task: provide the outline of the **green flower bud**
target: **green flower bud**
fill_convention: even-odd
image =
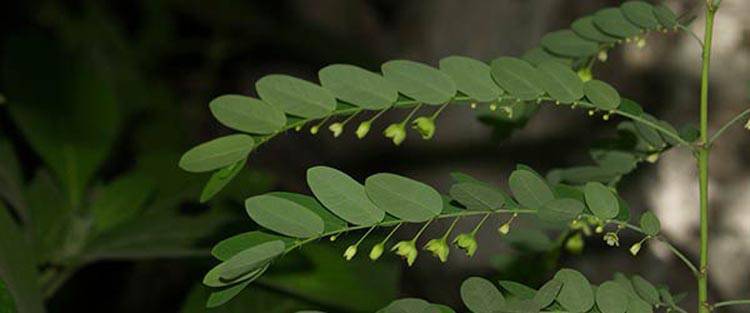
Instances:
[[[602,50],[598,53],[597,57],[600,62],[606,62],[608,58],[608,54],[606,50]]]
[[[344,255],[345,259],[348,261],[349,261],[356,255],[357,251],[357,245],[351,245],[345,250]]]
[[[432,239],[424,246],[424,250],[432,252],[433,256],[438,257],[441,262],[445,263],[449,254],[450,249],[445,239],[441,238],[442,239]]]
[[[334,137],[339,137],[343,131],[343,124],[341,123],[332,123],[328,128],[333,134]]]
[[[404,141],[406,137],[406,132],[404,123],[398,123],[396,124],[391,124],[385,129],[384,134],[387,138],[391,138],[395,145],[400,145]]]
[[[579,77],[583,82],[587,82],[593,79],[593,74],[590,68],[583,68],[579,70],[578,69],[577,74]]]
[[[750,130],[750,120],[749,118],[745,125],[745,127],[744,125],[745,129]]]
[[[643,243],[639,242],[632,245],[629,250],[632,255],[635,256],[637,255],[641,248],[642,244]]]
[[[565,247],[568,252],[575,254],[580,254],[583,250],[585,243],[581,234],[582,233],[576,233],[576,234],[568,239],[565,244]]]
[[[432,138],[435,132],[436,125],[435,127],[434,119],[427,117],[419,117],[412,121],[412,128],[416,130],[422,137],[422,138],[426,140]]]
[[[467,256],[472,257],[475,253],[478,247],[478,244],[473,235],[464,233],[459,235],[453,240],[453,244],[464,250],[466,252]]]
[[[613,232],[608,232],[603,236],[603,240],[606,241],[607,245],[612,246],[619,246],[619,238],[617,234]]]
[[[374,261],[380,258],[384,251],[384,245],[383,243],[379,243],[372,247],[372,248],[369,254],[369,258],[373,261]]]
[[[498,233],[499,231],[500,235],[506,235],[509,233],[510,229],[510,222],[509,222],[502,225],[498,228]]]
[[[415,241],[401,241],[394,246],[390,251],[395,251],[395,253],[405,259],[408,265],[408,266],[412,266],[417,256],[418,252],[415,245]]]
[[[604,230],[603,226],[599,225],[595,228],[595,232],[598,234],[602,233]]]
[[[660,156],[661,155],[657,152],[647,156],[646,159],[646,161],[650,163],[654,163],[657,162]]]
[[[356,136],[360,139],[364,138],[368,133],[370,129],[372,121],[365,121],[361,123],[360,124],[356,131]]]
[[[310,133],[314,135],[318,133],[319,129],[319,126],[317,125],[310,127]]]
[[[645,38],[641,38],[643,37],[639,38],[638,37],[637,43],[638,44],[636,44],[638,48],[643,48],[647,45],[646,44]]]

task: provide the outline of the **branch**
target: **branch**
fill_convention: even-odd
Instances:
[[[725,124],[715,133],[711,136],[708,142],[708,146],[712,145],[715,140],[716,140],[729,128],[749,115],[750,115],[750,108],[748,108],[736,116],[731,120]]]
[[[726,306],[741,305],[750,305],[750,299],[745,299],[741,300],[734,300],[719,302],[713,305],[712,308],[717,308]]]

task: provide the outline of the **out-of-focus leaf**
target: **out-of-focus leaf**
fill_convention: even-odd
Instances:
[[[619,8],[605,8],[595,13],[594,18],[594,22],[597,27],[607,34],[621,38],[629,38],[639,34],[643,31],[639,27],[627,20],[622,12]]]
[[[197,283],[188,295],[181,309],[180,313],[225,313],[248,312],[279,313],[284,313],[295,312],[299,310],[315,308],[301,299],[268,290],[258,286],[251,286],[242,290],[230,301],[220,306],[212,308],[206,308],[207,301],[212,295],[213,289],[203,286]]]
[[[654,7],[649,3],[642,1],[627,1],[621,5],[621,9],[625,17],[634,24],[647,29],[655,29],[660,25],[654,13]]]
[[[29,184],[26,190],[26,197],[28,200],[29,215],[32,222],[29,226],[33,231],[36,254],[40,262],[56,259],[60,259],[63,255],[70,255],[66,245],[66,239],[71,230],[73,219],[73,212],[61,191],[50,176],[45,171],[39,171]]]
[[[71,205],[78,209],[84,191],[94,173],[107,156],[117,133],[119,125],[119,116],[113,91],[107,80],[87,64],[71,57],[50,41],[34,35],[11,38],[6,44],[4,64],[4,87],[9,99],[8,107],[12,118],[31,146],[49,166],[61,183]],[[40,73],[44,73],[44,79],[39,79]]]
[[[30,253],[29,244],[26,239],[21,230],[9,213],[2,202],[0,202],[0,281],[4,282],[7,289],[14,300],[18,312],[40,313],[45,311],[38,281],[37,272],[35,267],[36,263]]]
[[[24,196],[22,191],[23,187],[22,175],[21,170],[14,148],[10,142],[4,138],[0,138],[0,199],[5,199],[17,213],[23,221],[27,221],[28,215]]]
[[[107,185],[100,188],[99,193],[93,202],[90,209],[94,217],[93,226],[96,232],[103,232],[116,226],[133,218],[144,209],[144,204],[153,193],[154,189],[153,182],[146,176],[138,172],[134,172],[117,178]]]
[[[612,110],[617,108],[620,104],[621,100],[618,92],[611,86],[603,81],[595,80],[590,80],[584,84],[584,92],[586,96],[591,102],[596,107],[603,110]]]
[[[201,192],[200,201],[201,203],[205,203],[212,198],[223,189],[226,185],[230,183],[237,174],[241,172],[244,167],[246,160],[243,159],[233,164],[227,166],[217,171],[211,176]]]
[[[594,306],[594,293],[588,280],[588,279],[579,272],[571,269],[562,269],[555,275],[555,279],[559,280],[564,284],[557,297],[557,301],[567,310],[573,312],[586,312]]]
[[[379,313],[389,313],[424,312],[430,308],[430,303],[424,300],[415,298],[405,298],[396,300],[391,303],[386,307],[376,312]]]
[[[676,14],[670,9],[666,6],[662,4],[663,5],[654,6],[653,12],[660,24],[667,29],[671,29],[677,27],[678,23]]]
[[[636,293],[644,300],[652,305],[656,305],[660,303],[660,299],[658,291],[651,283],[639,275],[634,275],[631,280]]]
[[[17,310],[15,302],[13,298],[2,279],[0,279],[0,313],[17,313]]]
[[[641,228],[645,234],[652,236],[656,236],[660,231],[661,226],[660,222],[654,213],[650,211],[647,211],[642,214],[640,218],[640,224]]]

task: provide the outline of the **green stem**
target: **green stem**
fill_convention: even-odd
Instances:
[[[735,300],[719,302],[715,304],[711,307],[715,308],[713,309],[726,306],[739,305],[750,305],[750,299],[745,299],[747,300]]]
[[[711,137],[708,142],[709,147],[729,128],[746,117],[750,115],[750,108],[748,108],[736,116],[731,120],[725,124],[715,133]]]
[[[709,148],[708,125],[708,97],[709,75],[714,19],[717,8],[713,6],[711,0],[708,0],[706,8],[706,20],[704,38],[704,44],[702,56],[702,64],[700,98],[700,137],[701,145],[698,150],[699,185],[700,207],[700,255],[698,285],[698,313],[707,313],[711,310],[708,301],[708,252],[709,248],[708,243],[709,230],[708,209]]]
[[[476,234],[481,227],[485,222],[493,213],[491,212],[485,215],[475,227],[471,233],[472,236],[476,235]]]

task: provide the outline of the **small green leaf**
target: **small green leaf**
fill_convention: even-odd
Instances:
[[[544,308],[552,304],[557,297],[563,285],[562,281],[553,279],[546,283],[538,290],[533,299],[539,306],[539,307]]]
[[[269,195],[261,195],[248,198],[245,202],[246,210],[249,216],[257,223],[262,226],[271,230],[290,237],[305,238],[319,236],[324,231],[324,223],[320,217],[303,206],[289,200]]]
[[[387,173],[381,173],[370,176],[366,179],[365,186],[365,190],[369,198],[380,208],[392,215],[400,219],[410,222],[423,222],[435,217],[442,211],[443,205],[442,197],[436,190],[429,186],[420,182],[398,175]]]
[[[204,285],[211,287],[225,287],[244,282],[249,281],[253,281],[262,275],[268,266],[268,264],[262,264],[257,268],[234,279],[226,279],[222,278],[222,273],[224,270],[226,265],[226,261],[216,266],[207,272],[202,281]]]
[[[317,215],[324,221],[324,233],[328,233],[345,229],[348,225],[347,222],[334,215],[313,197],[306,195],[287,192],[270,192],[269,195],[289,200],[303,206]]]
[[[619,8],[606,8],[595,13],[594,18],[594,24],[604,32],[612,36],[623,38],[630,38],[639,35],[642,31],[641,29],[626,19],[622,12]]]
[[[554,200],[554,195],[545,181],[536,174],[530,171],[521,169],[522,170],[515,170],[510,176],[509,181],[509,185],[512,192],[517,201],[523,206],[529,208],[538,209],[548,202]]]
[[[629,1],[624,3],[620,7],[625,17],[631,22],[636,25],[646,29],[654,29],[661,25],[653,13],[654,9],[652,5],[643,1]]]
[[[564,65],[571,66],[573,61],[570,59],[557,56],[551,54],[540,47],[536,47],[527,51],[523,54],[522,59],[535,66],[537,66],[542,63],[546,61],[552,61],[560,63]]]
[[[225,261],[242,251],[261,244],[274,241],[283,241],[287,246],[294,242],[292,238],[267,233],[259,231],[252,231],[239,234],[225,239],[216,244],[211,250],[211,254],[218,259],[222,261]]]
[[[650,145],[652,149],[660,149],[666,146],[666,143],[660,134],[656,129],[649,125],[645,124],[641,122],[635,122],[635,126],[638,133],[641,137],[644,140]],[[649,114],[644,113],[640,116],[653,123],[658,124],[658,120]]]
[[[497,283],[499,283],[500,287],[507,291],[511,295],[514,297],[527,300],[535,297],[536,291],[532,288],[522,284],[514,281],[505,280],[501,280]]]
[[[596,303],[601,313],[625,313],[628,305],[628,294],[627,290],[617,283],[612,281],[608,281],[600,285],[596,290]]]
[[[226,185],[230,183],[235,176],[242,170],[247,160],[243,159],[235,163],[227,166],[215,172],[209,179],[202,191],[199,202],[204,203],[208,201],[221,191]]]
[[[596,107],[603,110],[612,110],[617,109],[621,101],[619,94],[612,86],[602,81],[593,79],[584,84],[584,93],[589,101]]]
[[[584,188],[584,193],[587,205],[594,215],[604,220],[614,218],[619,213],[619,206],[617,198],[609,188],[598,182],[588,182]]]
[[[660,231],[660,222],[654,213],[647,211],[642,214],[640,218],[640,224],[641,228],[645,234],[652,236],[657,235]]]
[[[94,228],[99,233],[108,230],[133,218],[144,209],[144,205],[154,191],[154,182],[142,173],[135,172],[117,178],[100,190],[100,194],[95,199],[90,208],[92,214],[94,218]]]
[[[455,311],[451,308],[447,306],[438,304],[430,304],[426,309],[421,312],[422,313],[455,313]]]
[[[563,284],[563,285],[557,297],[557,301],[567,310],[573,312],[586,312],[594,306],[594,293],[588,280],[580,272],[570,269],[562,269],[555,275],[555,279],[560,280]]]
[[[231,281],[236,279],[242,275],[257,269],[267,263],[272,259],[282,254],[285,250],[286,246],[283,241],[279,240],[268,242],[247,249],[233,256],[223,263],[224,265],[221,272],[220,277],[223,280],[227,280]]]
[[[552,53],[564,56],[578,58],[587,57],[595,54],[599,51],[599,47],[597,43],[592,41],[587,40],[579,36],[571,30],[566,29],[549,33],[541,39],[541,45]]]
[[[383,220],[385,212],[370,201],[364,187],[358,182],[346,174],[334,168],[322,166],[316,166],[307,170],[307,181],[310,188],[317,198],[330,210],[336,215],[350,223],[357,225],[373,225]]]
[[[539,83],[543,88],[553,99],[565,104],[569,104],[584,97],[584,84],[575,72],[568,66],[552,61],[546,61],[537,66],[540,80]]]
[[[626,98],[622,98],[620,102],[619,110],[625,113],[636,116],[640,116],[644,114],[644,111],[642,107],[638,104],[631,100]]]
[[[498,289],[488,280],[478,277],[470,277],[462,283],[460,290],[461,298],[468,309],[475,313],[494,313],[502,310],[505,304],[505,299]]]
[[[286,123],[286,117],[279,107],[275,106],[254,98],[238,95],[223,95],[212,100],[209,105],[212,114],[222,124],[230,128],[244,132],[254,134],[271,134],[281,130]]]
[[[565,224],[576,218],[584,209],[584,204],[578,200],[572,199],[555,199],[546,203],[539,209],[538,216],[540,220],[556,224]]]
[[[390,107],[398,99],[398,93],[394,86],[380,75],[359,67],[353,65],[341,64],[334,64],[325,67],[319,71],[319,78],[322,86],[330,91],[338,98],[359,107],[370,110],[380,110]]]
[[[424,300],[415,298],[405,298],[403,299],[395,300],[386,307],[378,311],[377,313],[419,313],[423,312],[430,307],[430,303]]]
[[[422,63],[405,60],[394,60],[385,63],[381,66],[384,77],[394,85],[403,94],[417,101],[432,105],[439,105],[450,101],[456,95],[456,85],[450,77],[444,73],[432,67]]]
[[[336,104],[336,99],[330,91],[315,84],[301,79],[286,75],[274,74],[263,77],[257,81],[255,86],[260,97],[263,101],[281,108],[285,112],[291,115],[307,118],[319,118],[327,115],[334,111]]]
[[[603,32],[598,28],[594,25],[594,18],[591,16],[586,16],[576,20],[571,24],[571,28],[575,33],[583,38],[597,42],[611,44],[616,42],[618,38],[610,36]]]
[[[527,62],[523,60],[511,57],[500,57],[491,62],[491,72],[494,79],[500,86],[512,96],[524,101],[535,100],[544,93],[543,89],[538,85],[539,75],[533,66]]]
[[[663,5],[654,6],[653,11],[654,15],[662,26],[668,29],[671,29],[676,27],[679,25],[676,14],[672,10],[666,6],[662,4]]]
[[[233,164],[239,161],[246,159],[253,148],[255,143],[254,139],[250,136],[242,134],[237,134],[217,138],[199,145],[186,152],[181,158],[178,165],[184,170],[190,172],[206,172],[222,168]]]
[[[635,275],[631,280],[635,291],[641,298],[652,305],[656,305],[660,303],[660,299],[658,291],[652,284],[639,275]]]
[[[453,185],[450,190],[450,196],[470,210],[493,211],[501,208],[506,200],[504,194],[500,191],[484,184],[467,182]]]
[[[630,280],[623,274],[618,272],[613,275],[613,281],[621,286],[629,295],[637,297],[637,295]]]
[[[501,94],[502,90],[496,85],[492,79],[490,66],[483,62],[478,60],[462,56],[450,56],[440,60],[439,64],[440,70],[448,75],[455,83],[458,90],[477,101],[484,102],[488,102],[496,100]]]
[[[653,313],[653,307],[648,303],[636,296],[629,296],[628,302],[627,313]]]

